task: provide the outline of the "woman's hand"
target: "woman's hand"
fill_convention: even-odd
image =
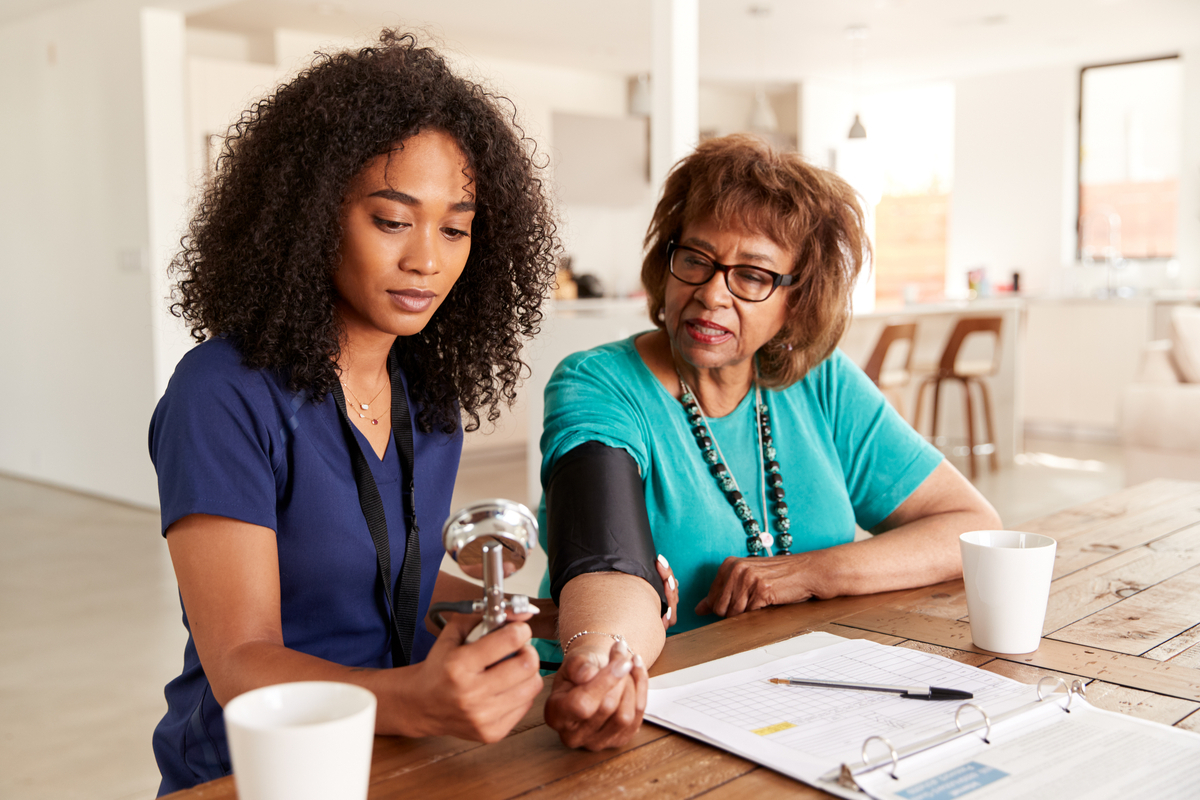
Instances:
[[[662,581],[668,601],[668,609],[662,617],[664,630],[668,629],[677,621],[677,607],[679,598],[678,583],[674,576],[667,560],[663,555],[659,554],[656,560],[656,567]]]
[[[765,557],[728,557],[722,564],[706,598],[696,606],[695,612],[701,616],[713,613],[723,617],[730,617],[772,605],[801,602],[820,595],[803,566],[808,559],[808,553],[782,556]]]
[[[622,641],[615,641],[607,652],[584,640],[579,640],[579,645],[571,648],[554,678],[550,695],[546,702],[544,716],[546,723],[560,734],[561,740],[569,747],[595,751],[625,745],[639,729],[647,702],[648,678],[646,667],[640,656],[632,655]]]
[[[424,661],[409,668],[417,674],[405,675],[400,690],[405,697],[403,707],[416,731],[413,735],[448,735],[489,743],[501,740],[527,712],[544,685],[538,671],[539,663],[537,653],[529,643],[532,631],[525,621],[514,621],[470,644],[464,644],[467,636],[480,619],[479,615],[453,615]]]

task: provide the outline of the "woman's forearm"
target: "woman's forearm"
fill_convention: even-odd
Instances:
[[[601,655],[601,664],[605,663],[614,640],[611,635],[619,635],[625,639],[633,653],[640,655],[648,666],[656,660],[665,642],[665,634],[660,614],[660,599],[655,589],[642,578],[618,572],[599,572],[579,575],[568,582],[561,592],[558,625],[559,640],[564,644],[581,631],[595,632],[574,639],[569,650],[585,649]]]
[[[276,642],[256,641],[243,643],[204,665],[216,697],[222,705],[240,693],[276,683],[313,680],[353,683],[374,692],[377,702],[375,729],[378,734],[416,737],[447,734],[479,741],[493,741],[503,736],[529,707],[543,685],[537,671],[537,656],[529,644],[530,629],[523,624],[511,624],[473,643],[463,644],[473,622],[468,616],[452,620],[424,661],[397,668],[381,669],[344,666],[288,648]]]
[[[957,539],[963,531],[998,527],[999,521],[994,514],[981,510],[948,512],[925,517],[870,538],[796,556],[798,569],[806,575],[816,597],[821,598],[867,594],[929,585],[961,577],[961,563]]]
[[[403,713],[396,691],[412,668],[388,670],[348,667],[294,650],[275,642],[260,641],[245,643],[204,664],[215,699],[223,706],[234,697],[250,690],[278,683],[301,681],[332,681],[356,684],[372,691],[377,696],[376,732],[380,734],[415,736],[421,732],[413,726],[414,718]]]
[[[993,507],[962,475],[944,460],[905,502],[876,528],[874,537],[812,553],[807,569],[814,579],[815,595],[822,598],[863,594],[917,587],[961,577],[961,562],[958,538],[964,531],[999,528],[1001,522]]]

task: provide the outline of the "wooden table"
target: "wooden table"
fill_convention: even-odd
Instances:
[[[788,638],[809,629],[937,653],[1031,684],[1046,674],[1085,680],[1088,700],[1096,706],[1200,732],[1200,483],[1158,480],[1019,526],[1022,530],[1047,534],[1059,541],[1043,641],[1035,654],[999,657],[972,647],[961,580],[919,589],[769,608],[671,637],[651,674],[660,674]],[[414,740],[377,736],[374,749],[370,798],[460,798],[485,799],[565,797],[744,798],[830,796],[753,763],[647,723],[627,747],[595,754],[563,748],[556,733],[541,722],[542,700],[505,740],[489,746],[448,737]],[[172,798],[235,798],[234,780],[229,777],[174,794]]]

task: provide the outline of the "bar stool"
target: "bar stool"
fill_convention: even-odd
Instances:
[[[936,440],[941,381],[956,380],[962,383],[964,392],[967,436],[969,452],[969,474],[973,480],[976,476],[975,456],[976,452],[975,421],[971,397],[971,385],[977,386],[982,399],[987,438],[990,445],[989,462],[993,470],[998,469],[994,424],[988,387],[983,378],[994,375],[1000,370],[1000,335],[1002,320],[1000,316],[959,318],[953,329],[941,357],[938,369],[923,379],[918,389],[914,427],[919,428],[925,390],[931,384],[933,388],[933,400],[930,435],[930,440]],[[983,361],[960,360],[959,356],[964,341],[973,334],[984,334],[994,337],[992,359]]]
[[[887,324],[882,331],[873,351],[864,368],[864,372],[889,400],[901,415],[906,418],[902,389],[911,382],[911,366],[916,328],[916,323],[910,323]],[[890,367],[895,366],[886,359],[893,346],[906,347],[902,364],[899,368],[884,369],[885,364]]]

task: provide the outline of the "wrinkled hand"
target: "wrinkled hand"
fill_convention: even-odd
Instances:
[[[502,739],[525,714],[543,687],[537,653],[530,644],[531,631],[525,615],[471,644],[463,644],[467,636],[480,619],[480,615],[453,615],[424,661],[417,664],[419,674],[410,697],[414,712],[424,721],[422,735],[448,735],[489,743]]]
[[[801,566],[804,553],[784,556],[762,557],[728,557],[722,564],[706,598],[696,606],[695,612],[701,616],[713,613],[723,617],[733,617],[742,613],[774,605],[800,602],[818,595],[805,579]]]
[[[570,649],[555,677],[544,710],[544,719],[549,726],[558,732],[564,744],[572,748],[583,748],[594,751],[620,746],[628,742],[639,729],[647,702],[648,676],[645,665],[640,656],[632,656],[623,642],[617,641],[607,653],[577,646]]]
[[[656,560],[656,567],[664,586],[668,602],[668,609],[662,618],[664,630],[668,629],[677,621],[677,607],[679,599],[678,583],[666,558],[660,554]]]

